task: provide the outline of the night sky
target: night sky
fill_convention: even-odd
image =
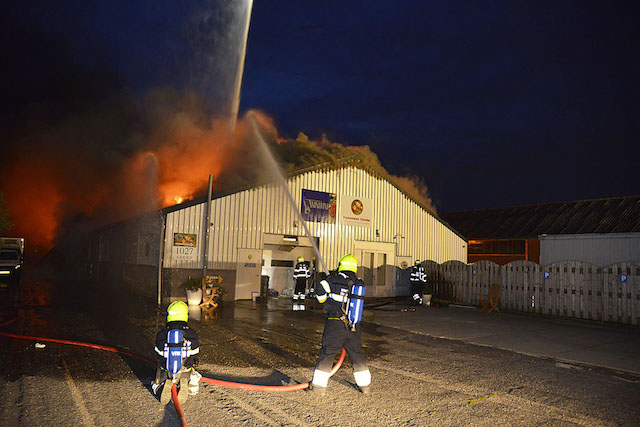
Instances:
[[[281,136],[295,138],[300,131],[317,140],[324,132],[330,140],[350,145],[369,145],[390,173],[423,177],[439,212],[640,194],[638,134],[639,130],[640,27],[637,1],[339,1],[319,2],[258,0],[253,4],[240,105],[241,113],[258,108],[273,118]],[[237,27],[215,2],[161,1],[49,1],[15,2],[2,15],[4,51],[2,125],[5,139],[16,135],[35,121],[51,120],[90,108],[123,91],[142,98],[153,87],[191,88],[208,97],[214,105],[224,98],[229,79],[224,74],[236,49],[227,45],[229,28]],[[208,27],[200,33],[192,29],[205,21]],[[205,33],[209,40],[197,39]]]

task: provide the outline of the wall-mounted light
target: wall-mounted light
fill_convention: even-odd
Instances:
[[[393,238],[394,240],[398,238],[398,237],[402,239],[404,239],[404,235],[403,237],[401,234],[397,233]]]
[[[379,230],[377,228],[376,230],[376,238],[379,238],[380,236]]]
[[[299,241],[298,240],[298,236],[292,235],[284,235],[283,238],[284,241],[295,242]]]
[[[293,227],[296,228],[298,227],[298,221],[294,221],[293,223]]]

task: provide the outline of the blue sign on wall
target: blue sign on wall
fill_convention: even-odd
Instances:
[[[627,275],[623,275],[625,274],[621,275],[620,274],[620,279],[621,283],[626,283],[628,278],[627,279]]]
[[[322,222],[335,224],[336,222],[337,198],[335,193],[329,193],[303,189],[302,194],[301,214],[303,219],[310,222]]]

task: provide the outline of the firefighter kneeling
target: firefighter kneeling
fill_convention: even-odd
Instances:
[[[324,306],[327,316],[322,341],[322,346],[311,385],[311,391],[325,395],[335,355],[344,347],[353,365],[355,381],[362,393],[370,393],[371,375],[366,363],[365,355],[362,348],[362,341],[359,323],[361,319],[364,300],[364,283],[356,276],[357,268],[357,259],[351,254],[345,256],[339,261],[338,273],[330,276],[320,282],[316,289],[316,296],[319,302]]]
[[[164,405],[171,400],[171,389],[174,382],[178,388],[178,400],[183,403],[189,395],[197,395],[199,388],[199,381],[202,376],[194,368],[197,362],[197,355],[199,351],[198,333],[187,325],[188,317],[188,307],[183,301],[177,301],[170,304],[167,311],[167,322],[165,328],[157,333],[155,351],[160,356],[155,380],[152,384],[152,392],[157,395],[161,391],[160,400]]]

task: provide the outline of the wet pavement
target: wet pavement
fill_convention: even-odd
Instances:
[[[309,392],[269,393],[203,385],[200,393],[183,404],[189,425],[471,425],[636,425],[640,424],[640,377],[637,366],[638,328],[498,313],[484,314],[474,309],[457,307],[437,308],[418,307],[416,311],[403,311],[405,304],[393,302],[366,309],[362,338],[373,378],[374,393],[364,396],[357,392],[348,360],[330,381],[329,395],[321,399]],[[76,425],[180,425],[173,409],[162,405],[147,388],[155,369],[148,364],[122,355],[55,344],[36,349],[35,342],[1,338],[0,357],[7,361],[0,369],[0,416],[11,425],[42,425],[60,422]],[[266,304],[250,302],[223,303],[215,312],[190,311],[190,325],[200,333],[201,347],[199,371],[207,377],[250,384],[283,385],[310,381],[320,344],[325,316],[317,302],[307,301],[304,311],[294,311],[289,299],[272,299]],[[85,283],[26,282],[21,288],[19,320],[2,330],[22,334],[55,337],[115,346],[152,358],[155,333],[163,326],[166,308],[122,292]],[[1,312],[16,309],[3,294]]]
[[[550,318],[534,315],[511,313],[485,313],[474,307],[454,305],[442,308],[418,307],[416,311],[402,312],[403,305],[390,305],[376,308],[370,321],[383,325],[423,334],[434,337],[458,340],[468,343],[513,351],[524,354],[603,367],[640,374],[640,327],[608,323],[558,318]]]

